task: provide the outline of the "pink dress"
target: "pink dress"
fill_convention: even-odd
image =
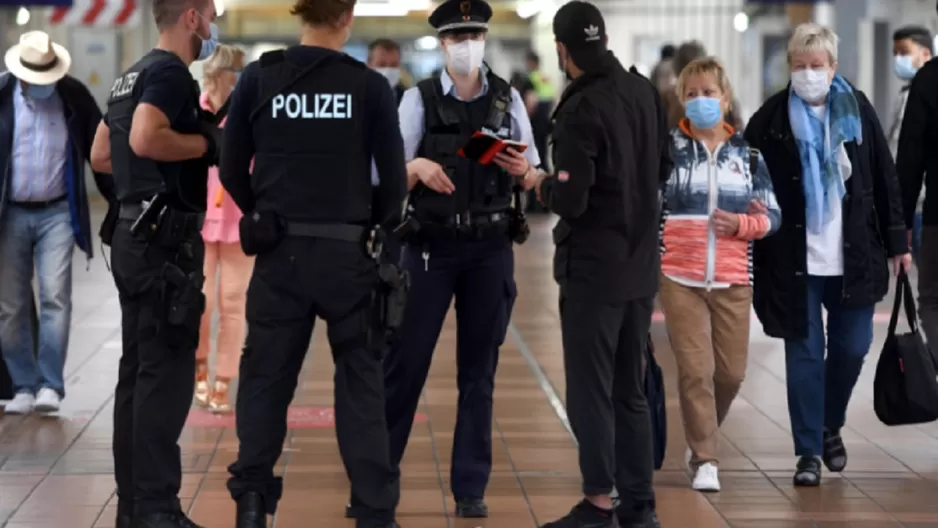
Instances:
[[[205,243],[239,243],[239,235],[238,226],[242,213],[229,194],[225,192],[220,182],[217,167],[211,167],[209,171],[208,190],[208,202],[202,234]],[[207,93],[203,93],[200,100],[202,108],[210,111],[214,111]],[[225,120],[223,120],[220,126],[224,126]]]

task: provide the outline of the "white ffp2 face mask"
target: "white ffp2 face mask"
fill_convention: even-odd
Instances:
[[[448,59],[448,65],[454,74],[467,75],[481,66],[484,58],[485,44],[485,40],[467,40],[461,42],[449,44],[446,49]]]
[[[401,73],[399,68],[387,67],[379,67],[374,69],[387,79],[392,88],[396,87],[400,81]]]
[[[815,103],[823,100],[828,94],[830,89],[829,70],[825,69],[808,69],[791,72],[791,78],[792,88],[800,98],[809,103]]]

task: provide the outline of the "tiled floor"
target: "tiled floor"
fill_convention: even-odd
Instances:
[[[763,337],[754,326],[748,379],[726,425],[722,457],[724,492],[707,497],[691,491],[681,466],[684,448],[673,383],[674,365],[660,322],[653,331],[668,379],[671,438],[666,469],[657,475],[658,504],[663,527],[849,527],[938,526],[938,425],[889,429],[877,423],[871,408],[872,364],[869,360],[850,410],[850,428],[845,434],[850,454],[849,472],[828,478],[820,489],[796,490],[789,484],[793,458],[785,403],[783,355],[778,342]],[[519,296],[498,372],[495,421],[495,465],[488,494],[492,518],[470,522],[448,517],[453,505],[448,493],[448,457],[451,447],[456,395],[453,352],[455,329],[450,320],[441,339],[420,412],[426,417],[416,426],[404,464],[403,493],[399,520],[404,528],[533,527],[565,512],[577,500],[579,483],[575,445],[562,419],[563,372],[556,306],[557,291],[550,270],[552,250],[547,219],[540,218],[529,243],[516,250]],[[11,528],[84,528],[113,526],[113,482],[111,474],[111,395],[119,355],[118,304],[108,272],[99,257],[86,272],[83,257],[76,257],[74,321],[68,365],[68,397],[59,419],[4,417],[0,420],[0,522]],[[330,424],[331,365],[321,332],[316,334],[296,400],[291,431],[280,463],[287,487],[275,524],[276,528],[349,527],[353,524],[341,517],[348,489]],[[235,457],[237,441],[229,421],[194,413],[182,439],[185,478],[182,497],[194,520],[210,528],[232,528],[233,506],[225,489],[226,466]],[[886,325],[879,323],[874,350],[878,350]]]

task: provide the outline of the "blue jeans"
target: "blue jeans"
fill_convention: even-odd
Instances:
[[[913,228],[912,232],[911,251],[915,266],[918,268],[920,264],[920,256],[922,244],[922,234],[923,226],[922,213],[918,212],[915,216]]]
[[[843,284],[842,277],[808,276],[807,296],[808,336],[802,340],[785,340],[788,406],[796,456],[820,456],[822,452],[823,430],[839,431],[845,423],[848,403],[872,342],[874,306],[859,308],[844,308],[841,304]],[[822,314],[822,305],[827,311],[827,339],[825,348],[825,327]]]
[[[64,371],[72,307],[72,261],[74,238],[67,200],[43,209],[27,209],[10,203],[6,206],[0,229],[0,346],[15,392],[29,392],[34,394],[41,388],[51,388],[64,398]],[[39,291],[39,351],[35,354],[30,312],[34,268],[37,275]]]

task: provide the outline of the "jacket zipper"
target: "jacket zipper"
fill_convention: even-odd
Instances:
[[[723,146],[723,143],[719,143],[712,153],[704,144],[705,151],[708,156],[707,168],[708,180],[708,197],[709,201],[708,208],[708,239],[705,278],[705,285],[707,292],[711,291],[715,279],[716,251],[716,234],[713,225],[712,216],[718,205],[718,188],[716,163],[718,155]]]

